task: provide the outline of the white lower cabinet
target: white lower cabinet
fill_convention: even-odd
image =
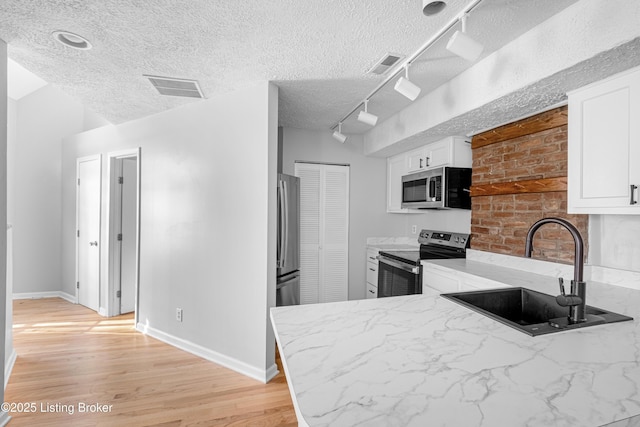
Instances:
[[[461,274],[455,270],[450,269],[437,265],[423,263],[423,290],[428,288],[439,293],[461,292],[497,288],[510,286],[495,282],[485,280],[479,277],[466,274]]]
[[[449,275],[443,274],[426,265],[423,269],[423,289],[428,288],[438,291],[440,293],[456,292],[460,290],[460,284],[459,280]]]
[[[377,298],[378,294],[377,295],[378,290],[377,289],[377,285],[372,285],[371,283],[367,283],[366,292],[366,298],[369,299],[373,299]]]
[[[377,257],[379,252],[377,249],[367,248],[366,277],[367,282],[366,285],[366,298],[377,298],[378,267],[378,262]]]

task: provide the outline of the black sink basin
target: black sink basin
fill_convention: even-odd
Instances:
[[[464,306],[529,335],[534,336],[600,324],[634,320],[630,317],[586,305],[586,322],[576,323],[570,323],[568,318],[569,308],[558,305],[554,296],[524,288],[503,288],[495,289],[442,294],[441,296]]]

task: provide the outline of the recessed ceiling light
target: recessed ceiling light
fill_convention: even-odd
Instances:
[[[76,49],[83,50],[87,50],[92,48],[91,43],[85,38],[79,35],[66,31],[59,30],[52,33],[53,38],[60,43],[66,46]]]
[[[437,1],[423,0],[423,14],[427,16],[432,16],[437,14],[441,12],[448,5],[443,1]]]

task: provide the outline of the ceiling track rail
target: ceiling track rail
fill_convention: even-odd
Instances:
[[[434,44],[439,40],[465,16],[478,6],[484,0],[473,0],[460,12],[453,18],[435,35],[427,41],[415,52],[396,65],[395,69],[374,89],[359,103],[330,128],[334,130],[354,113],[360,109],[370,99],[395,78],[416,60]]]

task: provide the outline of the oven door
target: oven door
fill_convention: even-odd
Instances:
[[[378,276],[378,298],[384,297],[405,295],[418,294],[422,293],[422,267],[397,261],[379,255]]]

